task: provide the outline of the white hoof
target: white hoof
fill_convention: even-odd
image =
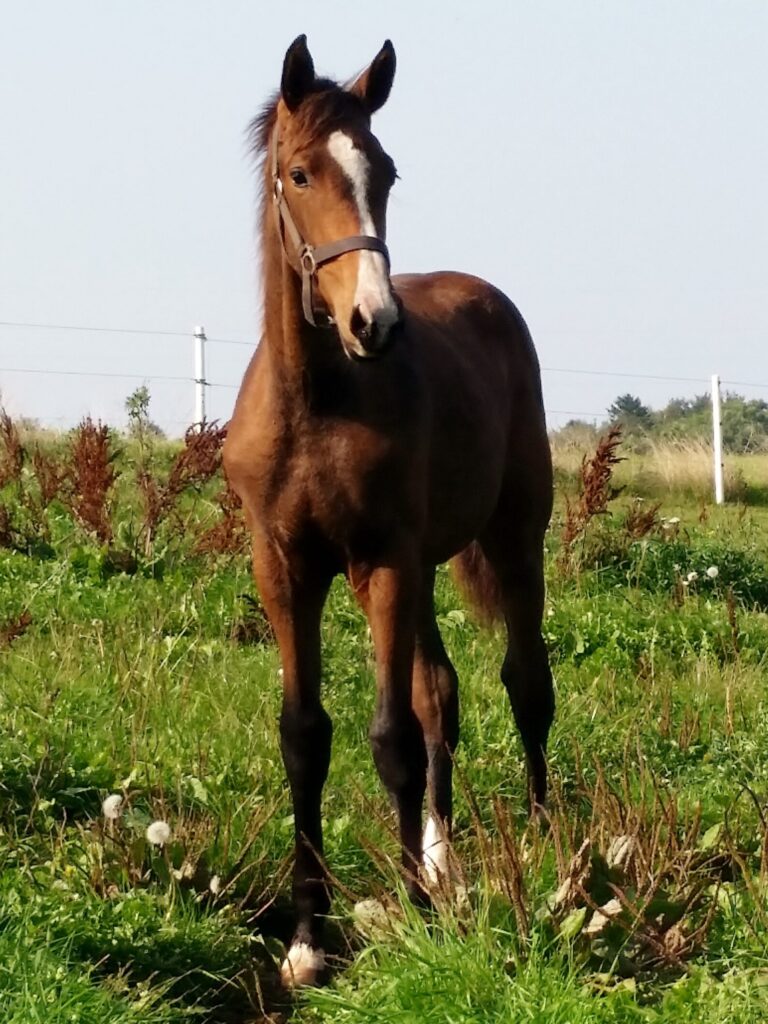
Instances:
[[[316,985],[320,972],[325,968],[325,955],[323,949],[314,949],[306,943],[296,943],[290,949],[281,966],[281,979],[284,986],[289,989],[312,986]]]
[[[438,885],[441,878],[445,879],[449,875],[448,852],[448,845],[444,837],[444,832],[431,814],[427,821],[422,840],[423,866],[424,872],[429,882],[434,885]]]

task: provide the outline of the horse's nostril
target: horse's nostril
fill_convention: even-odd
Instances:
[[[350,329],[352,333],[361,343],[365,344],[369,342],[373,334],[374,325],[365,319],[362,314],[359,307],[355,307],[352,314],[350,322]]]

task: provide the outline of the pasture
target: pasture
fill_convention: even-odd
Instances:
[[[375,692],[364,620],[341,579],[335,583],[324,621],[324,701],[334,723],[333,755],[323,806],[334,895],[332,981],[289,1002],[276,983],[291,923],[287,913],[293,828],[277,733],[280,693],[277,653],[258,603],[234,510],[216,477],[218,440],[180,460],[177,445],[82,431],[69,437],[25,436],[4,420],[0,500],[0,1018],[8,1024],[285,1020],[354,1022],[623,1021],[754,1022],[768,1014],[768,691],[768,475],[764,457],[744,457],[736,502],[716,509],[684,454],[679,475],[633,455],[615,468],[622,494],[579,480],[579,453],[556,451],[557,503],[547,547],[546,637],[556,681],[557,710],[548,750],[552,781],[548,823],[528,824],[522,750],[498,675],[503,640],[476,625],[445,571],[436,589],[440,628],[460,678],[462,739],[457,755],[455,881],[427,916],[403,901],[393,820],[366,741]],[[168,824],[167,842],[152,843],[146,831],[155,821]]]

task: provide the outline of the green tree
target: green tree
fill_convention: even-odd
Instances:
[[[627,432],[642,430],[648,430],[652,426],[653,420],[651,410],[636,396],[627,393],[617,397],[607,410],[611,424],[621,423]]]
[[[146,384],[142,384],[133,391],[125,400],[125,409],[128,416],[129,425],[128,430],[130,436],[136,438],[142,446],[149,438],[161,438],[165,436],[161,428],[149,419],[149,407],[151,398],[149,389]]]
[[[742,396],[730,393],[725,396],[722,407],[722,420],[723,444],[728,451],[738,452],[765,451],[768,446],[768,403],[761,399],[746,400]]]

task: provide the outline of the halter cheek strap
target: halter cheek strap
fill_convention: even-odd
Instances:
[[[291,256],[286,246],[286,235],[289,235],[302,280],[302,306],[305,318],[313,327],[333,325],[330,316],[327,324],[318,324],[315,317],[313,294],[313,280],[316,274],[317,267],[351,251],[362,250],[376,251],[382,254],[389,265],[390,261],[386,244],[376,236],[368,235],[351,236],[317,246],[313,246],[302,238],[285,199],[283,183],[279,175],[277,138],[276,133],[272,148],[271,169],[273,199],[278,231],[284,251],[290,262]]]

